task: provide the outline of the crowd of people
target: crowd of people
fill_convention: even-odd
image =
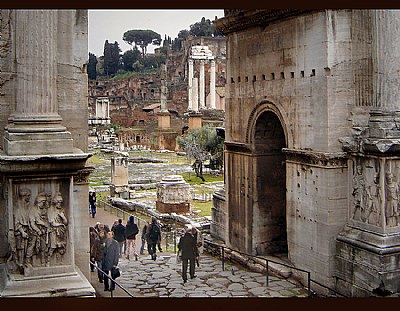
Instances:
[[[161,226],[155,217],[151,217],[150,222],[146,222],[140,230],[138,226],[135,222],[134,216],[130,216],[126,224],[124,224],[122,219],[115,220],[110,230],[108,225],[97,222],[95,226],[89,228],[90,238],[90,267],[92,272],[95,272],[97,266],[97,274],[99,282],[104,284],[104,291],[112,291],[116,288],[113,281],[109,282],[109,275],[113,280],[120,258],[125,255],[128,260],[134,259],[138,261],[137,242],[139,235],[141,239],[141,245],[139,251],[140,255],[144,254],[146,243],[148,253],[155,262],[157,255],[157,250],[162,253],[161,240]],[[185,233],[180,239],[178,245],[178,260],[182,261],[182,278],[185,284],[187,281],[187,271],[189,266],[189,274],[191,279],[195,278],[195,265],[199,266],[199,257],[203,250],[203,239],[199,230],[186,224],[185,229]]]

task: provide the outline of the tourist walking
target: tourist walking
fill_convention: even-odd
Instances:
[[[122,254],[126,238],[125,232],[126,230],[125,226],[122,223],[122,219],[119,219],[117,225],[113,227],[112,231],[114,232],[114,238],[117,242],[118,241],[120,249],[119,248],[120,256],[122,256]],[[125,250],[124,248],[124,252],[125,254]]]
[[[104,256],[102,262],[102,268],[105,274],[104,277],[104,291],[113,291],[115,288],[115,284],[112,280],[109,286],[109,276],[108,276],[112,269],[117,267],[119,260],[119,256],[120,252],[119,248],[119,244],[114,238],[114,233],[111,231],[107,233],[107,238],[105,244],[104,252]]]
[[[91,255],[93,256],[93,260],[95,261],[98,268],[103,269],[102,266],[102,261],[104,257],[104,254],[106,242],[106,235],[104,231],[100,231],[94,242],[93,246],[91,249]],[[104,277],[102,272],[98,269],[97,268],[99,282],[103,284]]]
[[[187,269],[189,264],[189,270],[190,278],[193,279],[196,277],[195,272],[195,260],[197,253],[196,241],[192,234],[192,227],[189,225],[185,225],[185,234],[180,239],[178,245],[178,249],[182,253],[181,257],[182,261],[182,278],[185,284],[187,281]]]
[[[136,251],[136,236],[139,232],[138,226],[134,222],[134,216],[131,215],[128,222],[127,222],[125,230],[126,240],[127,258],[129,261],[130,255],[130,251],[131,247],[133,252],[132,252],[135,257],[136,261],[138,260],[138,255]]]
[[[140,254],[142,255],[144,254],[144,250],[146,241],[147,230],[148,226],[148,222],[146,220],[144,226],[144,228],[143,226],[141,237],[141,243]]]
[[[92,216],[92,218],[95,218],[96,210],[96,193],[94,191],[90,191],[89,194],[89,204],[90,212]]]
[[[157,243],[162,240],[161,239],[161,232],[160,227],[157,222],[157,220],[153,215],[151,218],[151,222],[148,227],[147,230],[147,239],[146,237],[148,247],[148,251],[154,261],[156,260],[156,251]]]
[[[95,263],[94,256],[93,251],[92,253],[93,246],[97,237],[97,232],[94,227],[89,227],[89,231],[90,245],[90,268],[91,272],[94,272],[95,267]]]
[[[204,238],[202,234],[197,228],[193,226],[192,229],[192,234],[196,242],[196,256],[195,261],[198,267],[199,267],[199,258],[202,253],[203,253],[204,246]]]

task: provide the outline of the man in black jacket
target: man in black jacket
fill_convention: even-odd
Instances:
[[[120,253],[119,246],[118,242],[114,239],[114,233],[111,231],[107,233],[107,238],[105,244],[104,255],[102,263],[102,268],[106,275],[104,277],[104,291],[109,291],[109,290],[113,291],[115,288],[115,284],[112,280],[110,287],[109,284],[108,277],[109,273],[112,269],[117,267],[119,260],[119,255]]]
[[[128,222],[127,222],[125,230],[126,240],[127,258],[129,261],[131,245],[133,250],[133,255],[134,255],[137,262],[138,258],[138,255],[136,251],[136,235],[138,234],[139,230],[137,224],[134,223],[134,216],[131,215]]]
[[[192,229],[190,225],[185,225],[185,232],[184,236],[180,240],[178,244],[178,248],[182,253],[182,277],[185,284],[187,281],[187,269],[189,263],[189,272],[191,279],[195,278],[195,261],[197,250],[196,245],[196,241],[191,233]]]
[[[119,254],[121,257],[123,249],[125,243],[126,237],[125,233],[126,229],[124,225],[122,223],[122,219],[120,219],[119,218],[118,223],[112,230],[114,233],[114,238],[117,242],[118,241],[120,249],[119,248],[120,254]],[[125,254],[125,249],[124,252]]]

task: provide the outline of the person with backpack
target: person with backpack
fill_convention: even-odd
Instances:
[[[136,251],[136,236],[139,232],[138,226],[134,222],[134,216],[131,215],[128,222],[127,222],[125,230],[126,240],[127,258],[129,261],[130,255],[130,250],[132,246],[133,251],[133,255],[134,255],[137,262],[138,258],[138,255]]]
[[[141,236],[141,240],[142,244],[141,242],[140,254],[142,255],[144,254],[144,250],[145,246],[147,233],[148,223],[149,222],[145,221],[144,227],[143,227]]]
[[[124,225],[122,223],[122,218],[118,219],[118,223],[112,230],[114,233],[114,239],[118,241],[119,245],[120,258],[122,256],[123,248],[125,243],[126,237],[125,231],[126,229]]]
[[[151,259],[155,261],[157,256],[156,255],[156,248],[159,241],[161,241],[161,232],[160,227],[157,222],[157,219],[153,216],[152,215],[151,222],[147,229],[147,237],[148,251],[151,256]]]

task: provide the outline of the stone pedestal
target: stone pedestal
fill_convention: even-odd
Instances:
[[[128,184],[129,184],[128,180],[129,176],[128,169],[128,157],[111,157],[111,175],[110,196],[112,197],[116,196],[119,197],[123,196],[124,197],[129,197],[129,189]]]
[[[202,119],[203,115],[201,113],[191,112],[193,113],[189,113],[188,122],[189,129],[194,129],[201,128],[202,126]]]
[[[178,175],[171,175],[163,178],[161,182],[157,184],[157,197],[156,208],[158,212],[165,213],[185,213],[190,212],[190,199],[191,201],[190,186],[185,181],[182,176]]]
[[[166,112],[159,112],[158,115],[158,128],[163,129],[167,128],[168,130],[170,127],[170,114],[167,110]]]

